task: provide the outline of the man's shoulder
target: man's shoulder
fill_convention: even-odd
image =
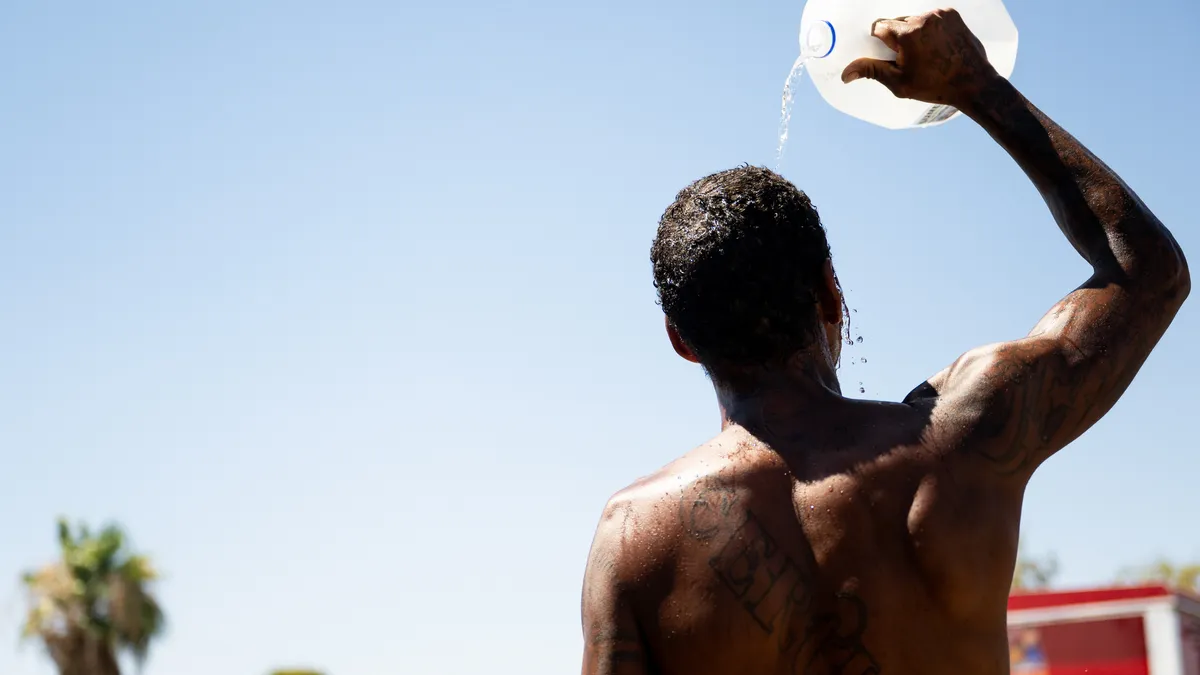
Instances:
[[[640,589],[654,574],[656,570],[665,568],[676,555],[676,547],[672,544],[677,526],[669,516],[672,502],[679,499],[670,489],[670,466],[643,477],[612,495],[605,504],[596,530],[589,557],[586,585],[603,584],[619,586],[622,593],[640,593]]]
[[[668,538],[680,524],[675,519],[680,501],[695,485],[712,481],[721,464],[718,458],[711,456],[710,443],[689,452],[654,472],[640,478],[613,494],[605,504],[597,536],[597,540],[626,541],[632,537],[639,538],[652,535],[659,540]]]
[[[597,534],[597,542],[620,547],[632,543],[646,554],[670,555],[681,542],[703,535],[707,520],[713,517],[730,517],[761,493],[779,487],[780,496],[790,494],[788,467],[778,456],[764,447],[748,447],[729,434],[723,434],[694,449],[653,473],[641,478],[614,494],[605,506]]]

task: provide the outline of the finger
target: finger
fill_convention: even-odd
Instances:
[[[899,52],[900,48],[899,37],[906,26],[905,21],[907,17],[896,19],[882,19],[875,21],[872,25],[871,31],[872,35],[885,43],[892,51]]]
[[[842,79],[844,83],[849,83],[859,79],[871,79],[879,82],[896,94],[900,83],[902,71],[894,62],[875,59],[863,58],[852,62],[843,72]]]

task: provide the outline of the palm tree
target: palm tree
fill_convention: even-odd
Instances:
[[[61,559],[23,576],[29,600],[29,608],[22,637],[41,641],[62,675],[121,675],[117,657],[122,650],[130,652],[140,668],[154,639],[161,634],[164,624],[163,612],[147,586],[158,576],[147,558],[128,552],[125,535],[119,527],[110,524],[94,536],[84,525],[74,535],[65,520],[59,519],[58,530]]]
[[[1200,564],[1177,565],[1165,559],[1160,559],[1151,565],[1123,570],[1118,577],[1118,581],[1122,582],[1145,583],[1159,583],[1178,590],[1200,593]]]

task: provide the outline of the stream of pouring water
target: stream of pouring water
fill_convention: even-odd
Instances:
[[[777,151],[776,170],[779,171],[789,135],[789,129],[797,86],[804,72],[807,60],[806,55],[801,55],[796,61],[785,82],[782,98],[781,113],[781,120],[779,134],[779,142]]]
[[[777,152],[776,171],[779,170],[789,136],[789,129],[797,86],[805,70],[808,56],[802,54],[796,61],[785,82],[782,98],[781,111],[781,120],[779,132],[779,143]],[[861,335],[853,336],[850,320],[851,314],[857,314],[857,310],[850,311],[844,307],[846,315],[846,325],[845,344],[850,347],[863,344],[864,339]],[[868,360],[864,357],[841,358],[840,367],[843,363],[848,365],[867,364]],[[860,395],[864,395],[868,392],[863,381],[858,383],[858,390]]]

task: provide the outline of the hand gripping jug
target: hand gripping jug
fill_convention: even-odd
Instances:
[[[1015,68],[1018,40],[1017,29],[1001,0],[842,0],[808,0],[803,12],[800,33],[801,58],[805,60],[808,72],[820,94],[833,107],[849,115],[889,129],[918,128],[941,124],[959,114],[953,107],[897,98],[880,83],[862,78],[845,85],[841,79],[842,72],[853,61],[859,58],[894,60],[896,54],[870,33],[875,20],[918,15],[949,6],[957,10],[964,21],[985,47],[988,59],[1001,76],[1009,78]]]

